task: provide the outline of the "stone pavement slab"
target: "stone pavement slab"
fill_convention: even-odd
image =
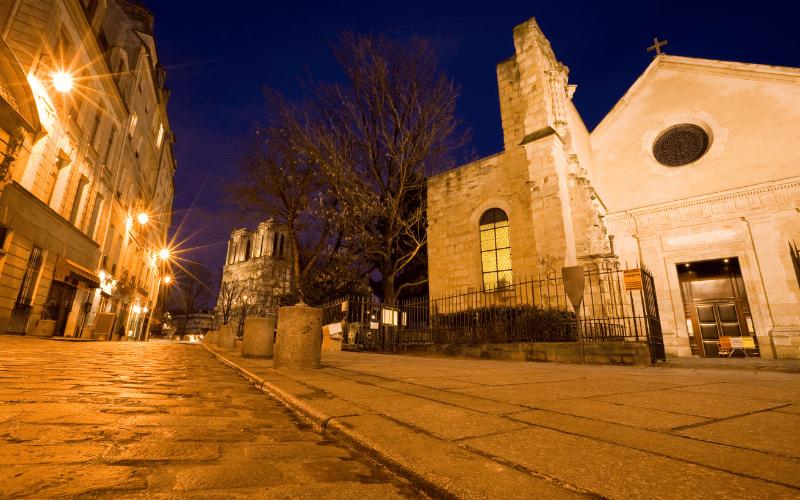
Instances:
[[[797,490],[691,464],[627,447],[537,427],[532,427],[524,430],[468,440],[462,443],[469,447],[553,477],[557,477],[607,498],[634,499],[646,498],[653,499],[698,498],[732,499],[751,498],[773,499],[782,498],[797,498]]]
[[[739,475],[759,478],[800,488],[800,476],[796,473],[800,468],[800,460],[731,446],[721,446],[705,441],[684,438],[675,434],[657,432],[568,415],[538,410],[514,414],[513,418],[538,426],[575,435],[577,429],[581,435],[603,442],[613,443],[659,455],[666,456],[707,467],[724,470]]]
[[[760,412],[755,414],[745,415],[738,418],[725,420],[698,427],[678,431],[677,434],[700,440],[736,446],[744,446],[748,448],[790,457],[800,458],[800,415],[790,414],[783,414],[776,412]],[[770,428],[770,433],[761,432],[766,428]]]
[[[800,399],[800,380],[791,363],[781,362],[776,370],[762,359],[755,368],[682,363],[673,366],[631,367],[587,366],[423,358],[343,352],[323,353],[321,370],[272,370],[271,360],[242,360],[237,350],[205,346],[223,361],[332,435],[371,456],[434,496],[461,498],[709,498],[800,498],[800,459],[796,456]],[[346,408],[352,415],[330,414],[328,408]]]

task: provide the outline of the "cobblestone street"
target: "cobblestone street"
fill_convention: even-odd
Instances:
[[[265,394],[198,345],[158,343],[87,342],[71,343],[0,335],[0,498],[288,498],[341,499],[425,498],[407,484],[344,445],[317,432],[280,403]]]

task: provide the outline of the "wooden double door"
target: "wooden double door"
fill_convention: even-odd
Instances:
[[[755,343],[755,335],[750,308],[739,264],[736,258],[685,263],[677,265],[683,300],[684,312],[693,355],[704,357],[720,357],[720,337],[752,337]],[[758,355],[758,345],[753,349],[739,349],[732,352],[732,356]]]

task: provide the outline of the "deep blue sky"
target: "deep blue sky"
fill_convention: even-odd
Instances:
[[[156,15],[155,34],[161,64],[167,68],[167,85],[173,91],[168,110],[171,128],[176,134],[175,156],[178,160],[174,225],[181,225],[180,237],[194,235],[183,247],[211,245],[190,255],[217,270],[222,267],[231,226],[200,214],[200,208],[215,209],[215,180],[228,171],[239,140],[266,114],[261,90],[265,84],[291,96],[299,95],[298,77],[307,65],[317,79],[333,81],[340,77],[329,45],[341,30],[382,32],[402,40],[417,35],[430,39],[441,67],[462,87],[456,110],[459,118],[470,130],[478,157],[488,156],[503,149],[496,81],[495,65],[514,54],[512,28],[534,16],[560,61],[570,68],[570,83],[579,85],[573,101],[591,131],[650,63],[653,55],[645,50],[656,38],[669,40],[663,51],[673,55],[783,66],[800,67],[799,2],[719,2],[688,1],[610,2],[589,1],[551,2],[519,1],[356,1],[334,2],[211,0],[143,0]]]

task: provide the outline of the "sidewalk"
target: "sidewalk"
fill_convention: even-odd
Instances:
[[[222,349],[204,344],[212,353],[330,434],[375,459],[435,498],[650,498],[800,498],[800,376],[769,369],[779,366],[792,372],[797,363],[769,364],[762,360],[743,369],[708,369],[698,366],[617,367],[439,359],[341,352],[323,353],[321,370],[273,370],[272,360],[242,359],[239,349]]]

